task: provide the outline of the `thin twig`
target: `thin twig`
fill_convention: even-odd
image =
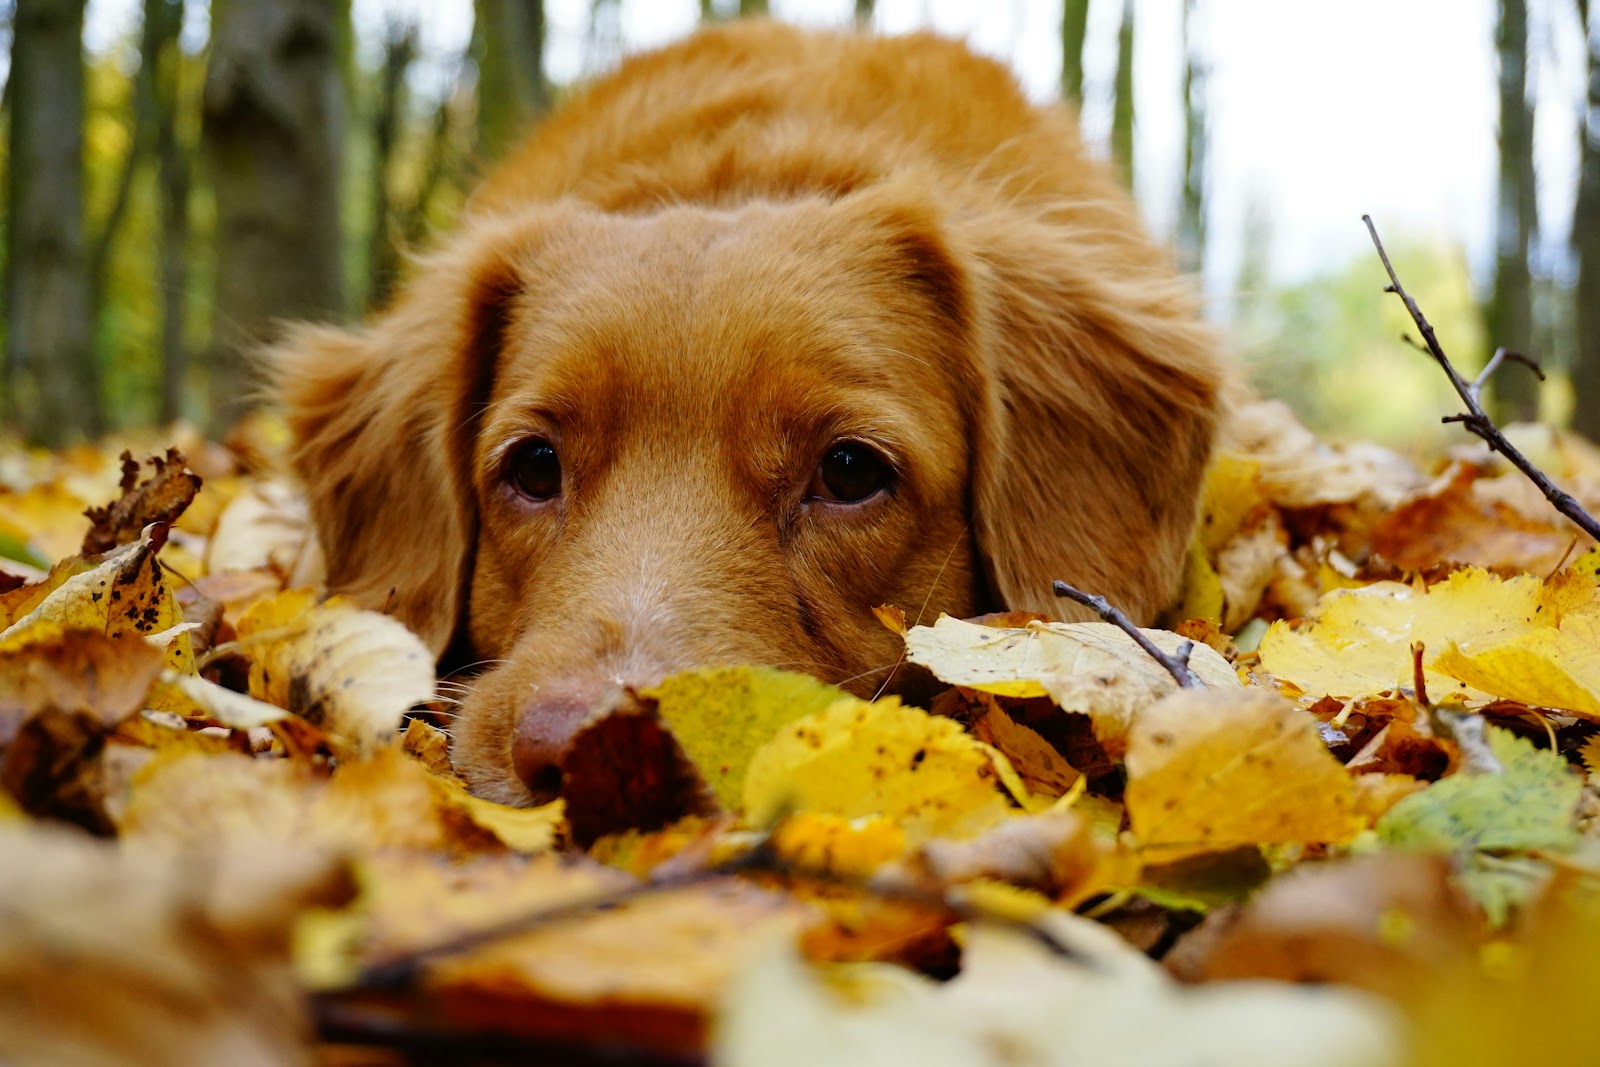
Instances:
[[[1116,626],[1125,633],[1172,676],[1181,688],[1205,688],[1205,684],[1189,665],[1189,659],[1193,649],[1193,642],[1185,640],[1173,654],[1164,652],[1137,626],[1122,612],[1108,603],[1104,597],[1087,593],[1058,579],[1052,584],[1055,596],[1071,600],[1094,611],[1103,621]]]
[[[1443,422],[1458,422],[1485,442],[1492,451],[1498,451],[1535,484],[1555,508],[1595,540],[1600,541],[1600,523],[1583,508],[1575,498],[1561,489],[1510,442],[1484,411],[1479,401],[1479,393],[1492,372],[1506,361],[1518,362],[1543,375],[1534,361],[1519,353],[1500,350],[1475,381],[1469,382],[1462,377],[1443,350],[1432,327],[1417,304],[1401,284],[1370,216],[1362,215],[1363,220],[1390,280],[1385,291],[1394,293],[1401,299],[1423,338],[1428,352],[1446,374],[1456,392],[1468,409],[1465,413],[1444,417]]]

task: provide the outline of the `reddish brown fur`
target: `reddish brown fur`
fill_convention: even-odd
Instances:
[[[1174,592],[1226,372],[1190,290],[1139,228],[1133,207],[1107,168],[1088,159],[1066,112],[1029,106],[1004,68],[932,35],[879,39],[746,21],[637,58],[566,105],[479,189],[456,232],[420,268],[394,305],[357,334],[308,327],[274,354],[333,589],[395,612],[441,653],[455,635],[488,664],[456,722],[454,758],[477,792],[513,803],[535,799],[514,771],[513,750],[552,753],[607,687],[698,664],[751,661],[796,668],[869,694],[889,680],[900,646],[869,610],[887,601],[919,619],[1005,607],[1060,613],[1049,580],[1064,577],[1148,619]],[[900,466],[897,491],[852,507],[805,499],[821,455],[840,436],[871,441]],[[501,460],[509,444],[536,432],[557,442],[565,479],[558,501],[534,507],[503,485]]]

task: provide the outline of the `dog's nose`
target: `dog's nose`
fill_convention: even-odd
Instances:
[[[536,802],[548,802],[560,794],[562,780],[561,764],[575,735],[591,715],[596,701],[573,696],[552,695],[534,701],[524,706],[518,718],[512,742],[512,759],[515,774],[533,792]]]

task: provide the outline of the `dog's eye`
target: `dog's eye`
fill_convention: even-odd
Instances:
[[[862,501],[894,485],[894,472],[887,459],[868,445],[855,441],[842,441],[831,446],[819,465],[808,490],[808,496],[814,499],[843,503],[854,503]]]
[[[559,495],[562,487],[562,470],[554,445],[546,439],[534,438],[517,445],[509,458],[506,477],[513,487],[523,496],[535,501],[547,500]]]

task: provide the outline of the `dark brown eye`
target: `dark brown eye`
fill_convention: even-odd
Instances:
[[[558,496],[562,488],[562,470],[554,445],[546,439],[534,438],[517,445],[508,459],[506,478],[518,493],[531,500],[542,501]]]
[[[808,493],[811,498],[841,503],[857,503],[893,487],[895,479],[894,472],[887,459],[880,453],[864,443],[853,441],[842,441],[833,445],[824,456],[812,480]]]

